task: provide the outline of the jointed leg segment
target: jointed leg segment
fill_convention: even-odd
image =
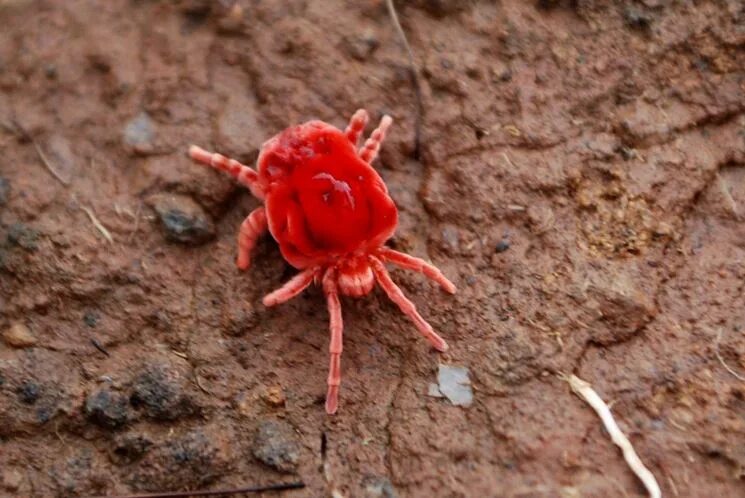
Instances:
[[[250,265],[250,257],[259,237],[267,230],[267,219],[264,207],[259,207],[250,213],[240,226],[238,238],[238,248],[237,265],[239,269],[246,270]]]
[[[409,269],[423,274],[427,277],[436,282],[446,291],[452,294],[456,291],[455,285],[445,277],[443,273],[437,268],[423,260],[394,250],[389,248],[383,247],[378,253],[380,258],[386,261],[405,269]]]
[[[346,136],[356,149],[358,144],[359,138],[368,122],[369,118],[367,111],[363,109],[358,109],[350,120],[350,122],[345,131]]]
[[[444,352],[449,348],[446,343],[421,316],[416,309],[415,305],[409,300],[405,296],[399,287],[393,282],[384,265],[378,258],[371,256],[370,260],[372,268],[378,282],[389,298],[398,305],[402,312],[408,316],[414,323],[419,332],[438,350]]]
[[[338,405],[339,388],[341,381],[340,361],[343,348],[342,340],[343,326],[342,312],[335,280],[336,275],[334,270],[328,270],[323,278],[323,289],[327,299],[327,304],[330,320],[330,337],[329,354],[330,352],[328,383],[328,388],[325,407],[328,414],[332,414],[337,411]]]
[[[319,272],[319,268],[309,268],[296,275],[288,281],[280,288],[265,296],[262,301],[265,306],[270,307],[287,301],[298,295],[312,283]]]
[[[378,127],[372,133],[360,150],[359,155],[362,160],[370,164],[376,157],[382,142],[385,138],[388,129],[392,123],[392,118],[386,114],[382,119]]]
[[[218,153],[211,153],[193,144],[189,150],[190,157],[194,160],[229,174],[240,183],[249,188],[254,195],[260,199],[264,198],[263,190],[259,184],[257,172],[251,168],[242,164],[234,159],[228,158]]]

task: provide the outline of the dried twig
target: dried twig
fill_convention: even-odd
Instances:
[[[718,185],[723,196],[727,202],[730,209],[735,217],[736,221],[740,219],[740,215],[737,204],[730,191],[725,181],[717,171],[716,176],[718,181]]]
[[[243,493],[253,493],[271,491],[280,491],[296,489],[301,489],[305,487],[305,483],[299,480],[298,482],[284,483],[261,486],[244,487],[242,488],[193,491],[173,492],[159,492],[147,494],[123,495],[108,498],[182,498],[202,496],[236,495]],[[96,497],[99,498],[106,498],[108,497]]]
[[[601,419],[614,444],[621,448],[625,460],[630,468],[643,483],[649,494],[650,498],[661,498],[661,492],[658,484],[653,474],[644,466],[627,437],[620,430],[608,406],[592,388],[590,384],[573,375],[567,376],[562,374],[561,378],[569,383],[571,390],[589,404],[595,411]]]
[[[94,338],[91,338],[90,340],[93,346],[98,350],[104,354],[109,357],[111,356],[110,354],[98,340]]]
[[[140,203],[135,214],[134,220],[134,225],[131,232],[127,239],[127,242],[130,243],[133,239],[135,235],[136,235],[139,228],[141,210],[142,208],[142,203]]]
[[[47,170],[61,183],[65,186],[69,186],[70,181],[62,176],[51,163],[44,153],[43,151],[31,134],[13,118],[10,123],[15,129],[19,135],[31,142],[41,161]]]
[[[209,395],[212,395],[211,391],[210,391],[202,385],[200,373],[199,373],[201,366],[196,366],[193,371],[196,385],[205,393]]]
[[[36,141],[32,139],[32,143],[40,159],[48,171],[59,181],[65,186],[69,186],[70,182],[62,176],[50,162]]]
[[[423,106],[421,89],[419,79],[419,71],[414,59],[414,55],[401,25],[394,5],[393,0],[386,0],[387,7],[396,31],[407,52],[409,63],[409,68],[410,76],[415,95],[415,135],[414,140],[415,142],[414,155],[416,159],[420,159],[421,147],[421,134],[422,124]]]
[[[723,333],[722,329],[720,328],[717,334],[715,342],[715,354],[717,358],[723,367],[731,374],[739,380],[745,382],[745,377],[739,374],[726,364],[722,356],[721,355],[719,346]]]
[[[112,236],[108,230],[104,227],[94,214],[91,209],[81,205],[80,208],[87,214],[94,226],[104,237],[108,242],[113,244],[114,241]]]

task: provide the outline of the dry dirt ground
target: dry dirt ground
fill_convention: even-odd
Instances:
[[[406,55],[381,0],[240,0],[241,13],[220,2],[133,0],[0,0],[0,425],[0,496],[80,496],[226,487],[303,480],[307,486],[282,497],[631,497],[645,494],[592,412],[557,375],[572,372],[595,385],[668,497],[745,497],[745,83],[745,8],[740,0],[396,1],[419,67],[424,109],[421,154],[414,157],[415,105]],[[278,309],[265,310],[259,299],[294,274],[270,239],[260,242],[252,269],[242,274],[234,266],[236,229],[257,201],[229,180],[189,161],[184,152],[191,142],[252,162],[262,141],[289,125],[316,117],[340,126],[362,105],[378,120],[385,111],[396,119],[377,166],[399,206],[401,221],[393,246],[433,261],[460,287],[449,297],[416,274],[394,271],[395,277],[452,348],[445,356],[435,353],[379,290],[362,300],[344,299],[345,335],[341,408],[337,417],[324,414],[328,329],[324,300],[317,287]],[[468,368],[475,398],[469,408],[427,394],[440,363]],[[110,233],[109,242],[89,213]]]

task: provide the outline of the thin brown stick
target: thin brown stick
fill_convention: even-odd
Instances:
[[[159,492],[147,494],[122,495],[118,496],[108,497],[101,496],[95,498],[182,498],[202,496],[234,495],[244,493],[253,493],[271,491],[280,491],[296,489],[301,489],[305,487],[305,483],[301,481],[296,482],[275,484],[263,486],[257,486],[228,489],[170,492]]]
[[[409,68],[410,76],[415,95],[415,116],[414,157],[419,161],[421,152],[421,134],[422,124],[423,106],[421,88],[418,75],[419,71],[414,59],[414,54],[409,44],[405,33],[401,25],[394,5],[393,0],[386,0],[388,10],[397,33],[407,52],[409,63]]]

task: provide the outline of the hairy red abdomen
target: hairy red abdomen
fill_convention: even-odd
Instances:
[[[285,130],[264,144],[258,162],[259,181],[264,187],[269,230],[277,242],[284,257],[293,266],[300,269],[333,261],[343,256],[364,253],[379,247],[392,236],[397,226],[397,208],[388,194],[386,186],[376,171],[360,158],[354,146],[343,132],[323,122],[313,121]]]

